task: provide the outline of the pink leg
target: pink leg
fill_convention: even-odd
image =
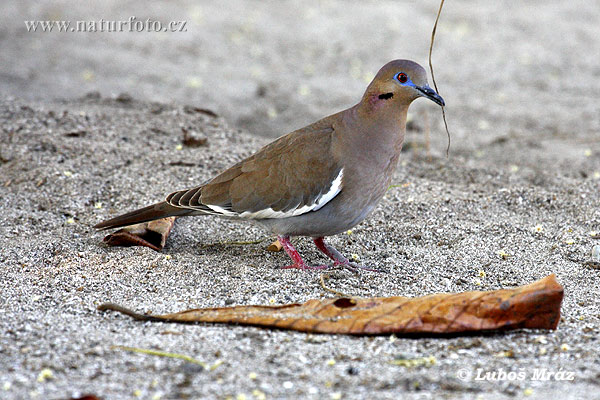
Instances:
[[[334,261],[333,267],[337,266],[341,266],[349,269],[355,271],[362,269],[370,271],[381,272],[380,270],[363,266],[358,264],[352,263],[332,246],[325,243],[323,237],[313,238],[316,247],[328,257]]]
[[[329,266],[308,266],[303,260],[300,255],[290,242],[289,236],[278,236],[279,241],[285,251],[295,264],[292,265],[281,267],[283,269],[300,269],[304,270],[311,269],[325,269]]]

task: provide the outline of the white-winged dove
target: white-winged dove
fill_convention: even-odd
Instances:
[[[311,236],[318,249],[333,260],[333,266],[343,266],[351,269],[364,268],[351,262],[326,242],[322,238],[344,232],[361,222],[373,209],[386,192],[397,165],[403,143],[408,109],[411,102],[419,97],[425,97],[442,106],[445,102],[428,84],[425,70],[417,63],[407,60],[394,60],[383,66],[372,81],[358,104],[279,138],[250,156],[197,187],[172,193],[162,202],[119,216],[96,225],[96,229],[110,229],[172,216],[213,215],[257,221],[277,236],[284,249],[293,261],[292,265],[282,268],[323,269],[330,266],[308,266],[289,241],[291,236]]]

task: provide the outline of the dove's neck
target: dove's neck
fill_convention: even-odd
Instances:
[[[346,130],[347,136],[345,140],[349,146],[357,149],[366,156],[374,160],[380,159],[387,163],[392,156],[396,158],[400,153],[404,139],[406,126],[408,106],[392,107],[385,106],[379,107],[363,107],[360,102],[358,105],[348,110],[344,118],[344,123]]]
[[[343,164],[344,172],[343,182],[346,192],[364,200],[373,205],[384,195],[390,183],[397,166],[404,138],[405,127],[408,107],[397,109],[392,113],[383,113],[384,109],[372,110],[361,109],[360,104],[341,113],[338,123],[342,129],[335,129],[336,135],[333,146],[334,155],[338,156]],[[365,208],[366,213],[373,208]]]

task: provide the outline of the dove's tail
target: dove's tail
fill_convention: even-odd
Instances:
[[[122,227],[126,226],[150,221],[173,216],[183,216],[193,214],[195,210],[186,209],[172,206],[165,202],[161,202],[116,217],[102,222],[94,226],[94,228],[102,230]]]

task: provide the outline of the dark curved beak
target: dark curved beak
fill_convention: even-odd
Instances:
[[[427,85],[422,85],[424,86],[416,86],[416,89],[420,91],[421,92],[423,96],[431,100],[437,104],[441,106],[445,106],[445,102],[444,99],[431,88]]]

